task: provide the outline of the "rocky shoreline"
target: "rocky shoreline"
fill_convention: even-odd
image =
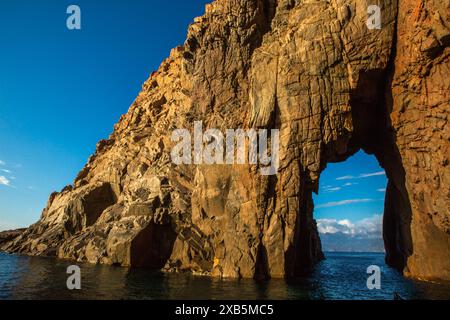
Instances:
[[[13,240],[22,234],[26,229],[27,228],[19,228],[21,229],[10,230],[0,231],[0,246],[4,243],[8,242]]]

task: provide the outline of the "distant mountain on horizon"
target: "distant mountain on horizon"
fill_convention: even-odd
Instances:
[[[350,235],[340,232],[334,233],[321,233],[320,236],[322,244],[322,251],[327,252],[381,252],[379,253],[385,252],[383,239],[378,237],[368,237],[354,236]]]

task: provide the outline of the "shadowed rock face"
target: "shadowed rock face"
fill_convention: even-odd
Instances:
[[[225,277],[291,277],[309,271],[323,256],[313,214],[312,192],[317,192],[320,174],[329,162],[342,161],[361,149],[376,156],[388,177],[384,221],[384,236],[387,262],[413,277],[450,280],[449,165],[449,127],[447,121],[449,106],[449,10],[441,1],[379,0],[382,16],[382,29],[369,30],[366,26],[368,1],[360,0],[315,1],[311,0],[218,0],[206,7],[206,13],[191,25],[184,45],[172,50],[170,56],[146,82],[132,106],[116,125],[109,139],[100,141],[95,152],[72,185],[51,196],[40,220],[14,240],[4,245],[3,250],[36,255],[50,255],[95,263],[147,266],[170,271],[187,271]],[[194,121],[202,121],[205,129],[267,128],[280,130],[280,165],[277,176],[261,176],[256,165],[174,165],[170,159],[172,129],[183,128],[192,130]]]

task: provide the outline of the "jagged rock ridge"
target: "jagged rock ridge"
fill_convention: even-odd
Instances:
[[[320,174],[328,162],[342,161],[361,149],[376,156],[388,176],[384,221],[384,236],[387,261],[412,277],[450,279],[449,167],[448,82],[450,32],[448,9],[441,1],[377,0],[382,12],[382,28],[370,30],[366,25],[368,1],[360,0],[217,0],[206,7],[205,15],[194,20],[183,46],[173,49],[170,55],[143,85],[142,90],[128,111],[116,125],[109,139],[100,141],[95,152],[71,186],[51,195],[39,221],[14,240],[3,246],[4,250],[35,255],[53,255],[74,260],[130,266],[144,266],[171,271],[186,271],[228,277],[291,277],[311,269],[323,256],[313,213],[312,192],[316,192]],[[205,128],[276,128],[280,130],[280,167],[277,176],[260,176],[256,165],[175,165],[170,161],[171,131],[177,128],[192,128],[193,121],[202,121]]]

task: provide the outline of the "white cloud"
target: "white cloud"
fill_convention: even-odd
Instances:
[[[345,175],[347,176],[342,176],[335,179],[337,180],[346,180],[355,179],[355,177],[351,175]]]
[[[334,187],[326,189],[326,191],[331,192],[333,192],[341,190],[341,187]]]
[[[352,186],[352,185],[356,185],[359,183],[355,182],[348,182],[344,184],[343,187]]]
[[[379,192],[386,192],[386,188],[380,188],[376,190]]]
[[[0,161],[0,165],[5,165],[5,162],[1,160]]]
[[[357,176],[350,175],[340,176],[342,177],[337,177],[336,180],[348,180],[366,178],[376,176],[378,176],[385,175],[385,171],[377,171],[379,172],[367,173],[361,174]]]
[[[373,199],[365,198],[361,198],[363,199],[350,199],[332,202],[329,202],[317,205],[316,207],[315,205],[315,209],[324,208],[334,207],[339,206],[350,204],[358,203],[369,202],[373,201]]]
[[[326,185],[322,187],[323,191],[328,193],[329,192],[335,192],[340,190],[344,187],[346,187],[358,184],[359,183],[353,182],[349,182],[347,183],[346,183],[341,186]],[[346,178],[351,176],[343,176],[345,177],[340,177],[342,181],[343,179],[341,178]]]
[[[325,234],[323,233],[329,233],[333,234],[339,232],[341,228],[341,227],[335,219],[318,219],[317,222],[317,226],[319,233]]]
[[[10,170],[6,169],[1,169],[0,171],[7,173],[12,173]]]
[[[365,178],[374,176],[378,176],[385,175],[385,171],[378,171],[380,172],[368,173],[359,175],[359,178]]]
[[[10,186],[10,181],[4,176],[0,176],[0,185]]]
[[[323,187],[324,192],[334,192],[338,191],[342,189],[341,187],[337,187],[329,185]]]
[[[380,238],[382,233],[382,215],[374,215],[374,216],[354,222],[354,223],[347,219],[342,220],[330,219],[318,219],[317,222],[318,231],[323,234],[328,233],[333,234],[339,232],[353,237],[376,238]]]

